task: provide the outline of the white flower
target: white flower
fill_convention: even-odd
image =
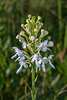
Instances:
[[[54,55],[50,55],[47,59],[47,57],[40,58],[38,63],[41,64],[42,62],[42,68],[45,73],[45,63],[46,65],[49,61],[50,66],[55,69],[54,65],[52,64],[50,60],[51,60]]]
[[[21,61],[18,63],[26,68],[28,68],[28,65],[26,65],[30,63],[29,62]]]
[[[37,59],[38,55],[39,54],[35,54],[31,57],[32,59],[31,63],[32,62],[33,62]]]
[[[43,57],[43,59],[41,58],[40,57],[39,64],[43,63],[42,64],[42,68],[45,73],[45,64],[49,63],[48,62],[48,61],[47,57]]]
[[[39,47],[37,48],[40,50],[45,47],[47,46],[47,44],[48,40],[43,41],[45,42],[40,43]]]
[[[17,47],[13,47],[14,51],[15,49],[16,54],[15,55],[11,57],[11,59],[15,58],[17,55],[20,56],[23,54],[23,51],[19,50]]]
[[[40,67],[38,61],[38,54],[34,54],[31,58],[32,58],[31,62],[34,62],[35,61],[36,66],[39,67]]]
[[[19,62],[20,60],[19,65],[20,63],[20,67],[17,71],[16,74],[18,74],[21,70],[22,72],[22,66],[25,66],[23,67],[28,68],[28,65],[26,65],[30,63],[28,62],[22,61],[20,58]]]
[[[42,50],[44,52],[48,50],[52,51],[48,48],[48,43],[47,45],[48,41],[49,40],[46,40],[40,44],[38,48],[38,51]]]

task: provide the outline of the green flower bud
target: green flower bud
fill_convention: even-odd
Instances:
[[[29,19],[27,19],[26,22],[29,23]]]
[[[36,27],[34,30],[35,33],[38,33],[38,29]]]
[[[20,35],[24,35],[24,31],[22,31],[21,30]]]
[[[32,16],[32,20],[33,18],[35,21],[36,17],[37,16]]]
[[[16,39],[19,39],[20,37],[20,35],[18,35],[17,34]]]
[[[38,16],[38,20],[41,20],[41,18],[42,17]]]
[[[24,28],[26,26],[23,24],[21,24],[21,27]]]
[[[29,20],[31,17],[31,15],[28,15]]]

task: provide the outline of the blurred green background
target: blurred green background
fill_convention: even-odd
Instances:
[[[55,70],[50,67],[49,66],[49,70],[48,67],[45,74],[42,70],[38,75],[38,79],[36,83],[37,93],[37,99],[35,100],[67,100],[67,51],[66,53],[67,47],[67,0],[0,0],[0,100],[31,100],[31,96],[29,88],[26,83],[26,81],[31,88],[31,76],[30,69],[25,69],[20,73],[17,75],[16,76],[16,71],[19,67],[19,66],[18,62],[14,62],[14,60],[11,60],[11,55],[12,57],[15,53],[12,47],[17,46],[17,47],[21,47],[21,44],[16,40],[16,36],[21,30],[21,25],[23,22],[24,24],[28,14],[30,14],[34,16],[38,16],[38,15],[42,17],[42,21],[44,24],[43,28],[49,31],[49,35],[51,36],[54,43],[54,48],[53,46],[52,52],[55,56],[54,55],[53,63],[56,68]]]

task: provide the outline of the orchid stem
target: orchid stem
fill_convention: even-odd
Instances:
[[[32,100],[36,100],[34,99],[35,89],[35,81],[34,83],[35,77],[35,73],[34,69],[34,65],[33,63],[32,72]]]

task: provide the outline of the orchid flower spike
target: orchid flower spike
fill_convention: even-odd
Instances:
[[[41,19],[40,15],[39,17],[38,15],[37,20],[35,16],[34,17],[30,15],[28,15],[28,19],[26,19],[26,24],[21,24],[21,28],[22,27],[24,31],[22,31],[16,36],[16,40],[17,39],[21,42],[22,46],[22,50],[18,49],[17,47],[13,47],[14,51],[15,49],[16,54],[10,58],[12,59],[17,57],[18,58],[14,61],[19,61],[20,66],[17,71],[16,74],[17,74],[23,70],[23,68],[28,68],[30,65],[32,69],[32,65],[34,62],[35,66],[34,66],[35,68],[33,69],[41,69],[41,67],[44,72],[46,71],[46,65],[48,62],[50,66],[55,69],[55,68],[51,61],[54,55],[50,54],[51,53],[51,49],[54,45],[53,41],[51,41],[51,38],[46,38],[47,34],[48,36],[48,31],[47,31],[43,29],[42,30],[43,23],[40,21]],[[49,52],[49,55],[46,53]]]

